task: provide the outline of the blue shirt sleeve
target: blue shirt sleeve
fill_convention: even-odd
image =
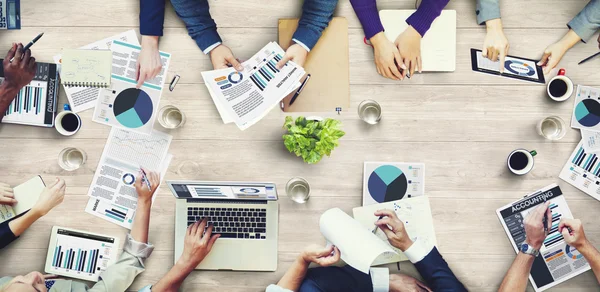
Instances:
[[[177,14],[185,24],[191,38],[195,41],[202,51],[204,51],[213,45],[222,41],[217,31],[217,26],[210,14],[208,0],[170,0]]]
[[[499,3],[499,0],[477,0],[476,9],[476,13],[477,23],[481,25],[485,23],[488,20],[501,18]]]
[[[599,28],[600,30],[600,0],[592,0],[584,7],[585,8],[576,15],[568,24],[568,27],[572,29],[581,39],[584,43],[585,42],[590,39]]]
[[[165,10],[165,0],[140,0],[140,15],[139,13],[140,31],[141,35],[162,36],[163,34],[163,26]]]
[[[321,35],[323,30],[327,27],[332,18],[334,10],[335,10],[338,0],[305,0],[302,9],[302,15],[299,21],[298,27],[295,32],[292,38],[302,43],[310,50],[315,46]]]
[[[3,248],[18,238],[14,234],[10,228],[9,225],[10,220],[0,223],[0,249]]]
[[[435,246],[421,261],[414,263],[415,266],[425,281],[432,290],[437,292],[439,291],[446,292],[465,292],[467,291],[463,284],[456,277],[449,267],[446,261],[445,261]]]

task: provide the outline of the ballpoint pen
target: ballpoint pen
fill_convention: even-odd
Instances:
[[[146,185],[150,191],[151,189],[151,185],[148,180],[147,175],[144,170],[140,168],[140,169],[142,173],[142,180],[145,181]]]
[[[578,65],[582,65],[581,64],[586,62],[600,55],[600,52],[598,52],[584,59],[578,63]]]
[[[378,229],[378,227],[376,224],[375,227],[372,231],[373,234],[377,234],[376,233]],[[382,220],[380,219],[384,218],[383,214],[381,217],[380,215],[377,221]]]
[[[43,32],[38,35],[24,47],[22,51],[24,52],[26,51],[35,43],[41,38],[44,33]],[[14,59],[14,57],[10,59],[10,61],[11,63]]]

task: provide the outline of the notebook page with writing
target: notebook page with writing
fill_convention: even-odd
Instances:
[[[354,268],[368,275],[372,263],[380,259],[394,257],[397,253],[389,246],[363,227],[360,223],[338,208],[332,208],[323,213],[320,218],[320,230],[323,235],[328,241],[337,246],[341,253],[341,259]]]
[[[109,50],[65,50],[62,56],[61,77],[62,83],[67,86],[104,87],[110,86],[112,65],[112,52]]]

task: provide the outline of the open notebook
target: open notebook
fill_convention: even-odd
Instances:
[[[399,255],[391,247],[365,228],[360,223],[338,208],[334,208],[328,210],[321,215],[320,220],[320,231],[328,242],[336,246],[340,251],[342,260],[354,268],[368,275],[370,266],[375,262],[389,261],[392,258]]]
[[[15,206],[4,205],[0,205],[0,223],[11,219],[25,212],[30,209],[34,206],[45,187],[45,184],[40,176],[35,176],[35,177],[16,187],[13,190],[15,198],[18,202]]]
[[[90,87],[110,87],[112,64],[112,51],[108,50],[79,50],[65,50],[62,56],[61,63],[61,72],[60,72],[62,84],[67,86]]]

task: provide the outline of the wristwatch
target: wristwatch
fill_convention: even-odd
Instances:
[[[539,250],[536,249],[526,243],[523,243],[521,246],[521,247],[520,251],[524,253],[525,254],[532,255],[535,257],[537,257],[539,254]]]

